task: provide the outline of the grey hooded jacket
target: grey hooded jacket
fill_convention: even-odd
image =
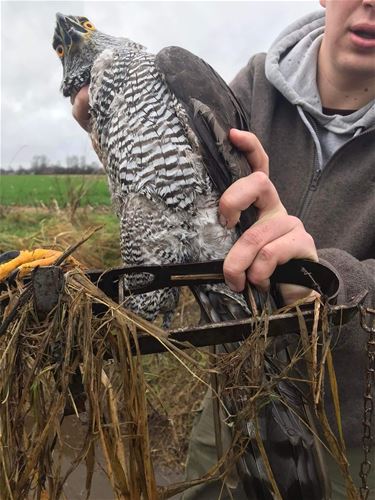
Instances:
[[[270,163],[270,178],[275,185],[282,201],[289,213],[301,218],[307,231],[314,237],[320,258],[334,267],[341,279],[339,301],[345,303],[362,291],[368,290],[367,305],[375,306],[375,153],[374,149],[375,127],[370,128],[355,136],[338,149],[328,161],[322,171],[320,167],[317,149],[313,136],[303,120],[296,105],[291,104],[265,77],[265,54],[258,54],[253,57],[232,83],[232,87],[247,111],[250,118],[251,129],[259,138],[269,157]],[[362,431],[364,378],[367,361],[366,347],[367,335],[359,326],[359,319],[357,316],[350,324],[342,329],[337,340],[333,354],[339,389],[344,431],[347,446],[360,446]]]
[[[323,168],[328,159],[333,155],[336,150],[355,135],[375,125],[375,101],[373,100],[363,107],[349,114],[325,114],[322,110],[322,106],[317,83],[317,59],[324,33],[325,15],[324,11],[319,11],[307,15],[288,26],[279,36],[272,45],[266,57],[265,69],[266,77],[275,88],[292,104],[296,105],[303,121],[310,130],[315,141],[319,166]]]

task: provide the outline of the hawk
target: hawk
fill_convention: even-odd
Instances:
[[[205,261],[224,258],[242,230],[256,220],[251,209],[242,215],[239,227],[231,229],[222,226],[218,219],[218,203],[220,195],[235,180],[251,172],[246,159],[232,147],[227,136],[230,128],[249,129],[247,117],[236,97],[216,72],[205,62],[183,49],[176,47],[165,48],[156,55],[151,54],[141,45],[126,38],[110,36],[96,29],[87,17],[58,15],[53,41],[53,46],[63,65],[62,94],[72,99],[84,85],[89,85],[90,135],[95,149],[106,171],[113,203],[120,222],[121,257],[126,265],[163,264]],[[314,455],[312,434],[297,416],[303,414],[303,400],[292,384],[279,383],[278,390],[288,404],[271,401],[262,415],[264,422],[262,434],[277,483],[283,498],[320,499],[324,497],[320,479],[319,464]],[[224,285],[199,286],[200,299],[206,304],[212,322],[247,317],[249,312],[244,298]],[[163,313],[165,326],[169,323],[178,299],[178,292],[173,288],[131,297],[126,306],[150,320]],[[248,498],[273,498],[273,492],[256,446],[252,443],[241,460]],[[246,427],[251,436],[252,427],[249,421]]]

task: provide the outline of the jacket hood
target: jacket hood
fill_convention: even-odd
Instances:
[[[318,11],[305,16],[293,23],[281,33],[272,45],[267,55],[265,65],[266,77],[270,82],[291,104],[299,106],[303,111],[308,113],[323,127],[337,134],[355,133],[358,129],[367,129],[375,124],[375,104],[373,100],[362,108],[346,116],[336,115],[325,115],[322,111],[322,106],[316,82],[316,71],[318,54],[323,36],[325,21],[325,11]]]

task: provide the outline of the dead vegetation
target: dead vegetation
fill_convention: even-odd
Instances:
[[[2,207],[3,216],[0,220],[0,253],[10,250],[22,250],[36,248],[56,248],[62,250],[81,239],[82,234],[90,228],[100,226],[101,230],[94,234],[87,243],[76,250],[75,257],[87,267],[97,269],[113,267],[121,264],[119,244],[119,232],[117,219],[113,214],[110,207],[85,207],[76,209],[74,220],[70,216],[70,211],[66,209],[60,209],[56,204],[54,208],[40,207]]]
[[[46,318],[39,318],[34,311],[32,296],[24,285],[1,294],[2,314],[2,325],[14,309],[18,312],[0,335],[0,429],[0,490],[4,499],[40,498],[47,493],[50,499],[64,497],[64,484],[71,473],[83,462],[86,467],[86,498],[90,496],[92,479],[99,447],[103,456],[104,466],[115,498],[146,499],[167,498],[187,485],[173,485],[169,488],[157,488],[154,472],[154,464],[181,470],[185,459],[192,418],[206,389],[210,371],[207,351],[181,351],[168,341],[163,330],[120,308],[88,281],[79,269],[66,273],[65,286],[58,305]],[[235,429],[240,427],[241,418],[254,417],[259,400],[263,403],[276,395],[273,390],[280,379],[280,375],[265,384],[261,376],[264,353],[268,343],[266,314],[251,337],[232,353],[219,356],[214,370],[220,372],[226,381],[223,394],[233,394],[240,388],[248,394],[247,404],[239,409],[238,416],[232,415]],[[341,428],[339,404],[330,354],[330,334],[327,321],[322,337],[308,335],[301,316],[300,326],[302,343],[290,365],[281,376],[288,378],[292,367],[303,357],[308,363],[311,393],[316,405],[316,412],[331,453],[339,464],[347,483],[348,498],[359,498],[348,472],[344,442],[332,432],[325,415],[322,397],[324,378],[329,377],[337,419],[337,428]],[[60,226],[46,223],[41,231],[5,249],[22,248],[26,242],[52,242],[62,247],[80,239],[84,223],[66,221],[60,214]],[[86,416],[81,428],[82,441],[75,449],[68,467],[63,466],[64,437],[61,427],[67,407],[78,415],[84,409]],[[90,241],[78,249],[75,256],[89,267],[97,267],[98,245],[109,248],[116,240],[98,231],[95,241]],[[155,336],[168,347],[169,354],[141,357],[137,351],[137,331]],[[185,292],[175,319],[175,327],[196,321],[197,313],[192,296]],[[235,445],[221,460],[208,477],[224,475],[241,447],[241,435],[235,432]],[[105,316],[97,317],[93,312],[98,304],[106,307]],[[316,319],[325,306],[316,300]],[[83,394],[83,407],[78,396]],[[242,370],[248,365],[254,370]]]
[[[17,308],[16,318],[2,333],[0,349],[0,392],[1,396],[0,417],[2,432],[0,443],[2,466],[0,470],[0,488],[4,498],[39,498],[44,490],[48,491],[49,498],[59,498],[62,494],[65,481],[82,460],[87,466],[86,493],[89,498],[95,461],[95,443],[99,444],[105,460],[106,471],[116,498],[158,498],[150,450],[148,426],[148,403],[164,430],[171,431],[171,448],[164,450],[166,460],[170,459],[173,442],[177,445],[174,453],[179,461],[177,424],[165,425],[163,418],[172,423],[167,401],[164,410],[159,409],[163,404],[160,387],[148,382],[137,347],[136,330],[155,336],[173,352],[174,348],[165,338],[165,333],[159,328],[120,308],[94,286],[81,271],[67,272],[64,291],[57,306],[48,317],[42,320],[36,316],[31,295],[27,286],[13,293],[3,293],[2,298],[11,297],[2,320],[4,325],[10,312]],[[74,395],[75,390],[74,377],[80,378],[86,401],[84,407],[87,414],[87,424],[81,428],[85,435],[81,449],[77,450],[68,470],[62,472],[62,450],[64,446],[61,430],[61,425],[67,406],[77,412],[82,411]],[[106,307],[107,311],[101,318],[93,316],[93,308],[99,304]],[[192,366],[198,372],[200,364],[189,356],[184,355],[184,364]],[[187,420],[180,408],[180,419]]]
[[[88,268],[108,268],[120,264],[119,254],[117,222],[108,208],[103,207],[94,210],[87,207],[77,210],[75,219],[71,220],[69,212],[58,208],[38,208],[12,207],[4,210],[6,218],[3,222],[5,230],[0,233],[0,252],[16,249],[24,249],[36,247],[65,249],[70,245],[80,240],[82,235],[88,228],[99,224],[103,227],[75,252],[76,258]],[[170,470],[182,474],[192,421],[207,387],[197,379],[191,378],[173,354],[166,353],[162,355],[144,356],[141,360],[145,376],[149,422],[152,427],[150,449],[152,458],[157,460],[158,466],[168,475]],[[196,323],[199,314],[193,298],[187,289],[182,292],[182,299],[175,315],[174,327]],[[27,331],[30,336],[35,334],[37,339],[50,320],[46,320],[42,324],[31,322]],[[50,370],[48,359],[42,356],[43,365],[42,372],[48,374]],[[22,286],[16,291],[11,292],[14,300],[22,293]],[[8,337],[0,337],[1,347],[8,346]],[[16,364],[12,366],[16,373],[23,371],[22,365]],[[29,304],[28,321],[33,318],[31,301]],[[29,416],[25,419],[30,422],[32,410],[27,410]],[[193,354],[193,358],[201,358],[200,354]],[[114,363],[106,361],[104,363],[110,367]],[[21,317],[19,310],[16,323]],[[8,298],[3,294],[3,303]],[[36,433],[29,438],[36,439]],[[66,404],[70,405],[68,396]],[[34,375],[31,374],[31,385]],[[28,393],[25,389],[24,396]]]

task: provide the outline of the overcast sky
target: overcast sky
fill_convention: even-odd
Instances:
[[[307,13],[320,8],[318,0],[221,2],[211,1],[180,2],[80,1],[0,1],[1,8],[1,167],[28,166],[34,155],[46,154],[51,162],[60,161],[64,166],[67,155],[84,155],[90,162],[96,159],[87,134],[72,120],[70,103],[59,91],[62,74],[61,64],[51,47],[51,42],[55,24],[55,13],[59,11],[65,14],[85,15],[102,31],[119,36],[125,36],[146,46],[153,53],[168,45],[178,45],[188,49],[206,60],[229,82],[254,52],[267,51],[275,36],[291,22]]]

